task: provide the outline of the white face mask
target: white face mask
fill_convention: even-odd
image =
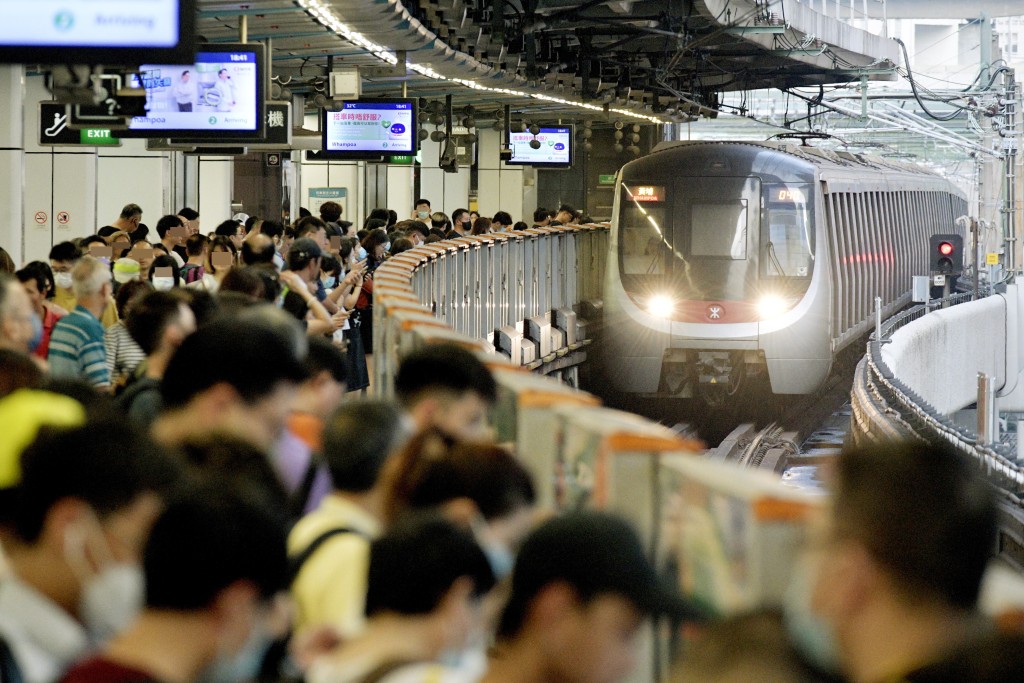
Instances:
[[[811,604],[820,563],[806,558],[799,558],[795,566],[783,601],[784,623],[791,640],[798,651],[814,665],[828,672],[838,672],[840,668],[840,652],[833,627],[828,621],[814,611]]]
[[[357,252],[357,257],[359,261],[367,259],[367,253],[364,247],[359,246]]]
[[[390,252],[391,248],[391,242],[389,241],[384,244],[384,251],[386,252]]]
[[[152,280],[152,284],[157,291],[168,291],[174,288],[174,277],[154,277]]]
[[[90,529],[78,524],[68,528],[64,542],[64,552],[70,567],[80,580],[79,616],[94,643],[101,644],[127,628],[143,608],[145,596],[145,582],[142,568],[134,564],[114,561],[109,546],[97,521],[93,520]],[[90,535],[95,539],[102,538],[107,549],[98,553],[111,559],[97,571],[92,570],[87,549]]]
[[[198,677],[199,683],[242,683],[255,680],[258,674],[267,650],[271,644],[271,640],[262,627],[257,624],[252,629],[248,638],[239,651],[233,654],[223,653],[218,654],[214,660]]]
[[[55,285],[60,288],[65,289],[69,289],[72,287],[73,281],[71,273],[67,272],[56,272],[54,276]]]
[[[105,642],[130,626],[143,607],[145,596],[145,582],[142,568],[136,565],[124,563],[115,563],[107,566],[84,584],[79,607],[80,615],[92,639],[98,643]]]

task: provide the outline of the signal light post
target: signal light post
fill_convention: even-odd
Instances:
[[[932,296],[936,298],[944,298],[950,295],[957,277],[963,272],[963,236],[956,234],[937,234],[930,237],[929,262],[929,267],[932,284]]]

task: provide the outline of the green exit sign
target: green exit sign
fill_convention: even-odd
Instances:
[[[113,136],[110,129],[83,129],[79,131],[81,144],[90,145],[117,145],[121,141]]]
[[[391,155],[389,160],[391,164],[396,164],[409,165],[413,164],[414,157],[411,155]]]
[[[599,174],[599,185],[614,185],[616,178],[615,174]]]

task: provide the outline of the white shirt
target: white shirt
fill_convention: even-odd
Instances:
[[[69,666],[86,654],[91,648],[91,643],[84,627],[50,599],[20,579],[11,572],[0,583],[0,635],[6,640],[22,673],[25,683],[52,683],[60,678]]]

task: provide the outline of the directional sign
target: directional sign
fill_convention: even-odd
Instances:
[[[54,102],[41,102],[39,106],[40,117],[39,144],[45,146],[120,146],[120,140],[113,136],[108,128],[83,128],[74,130],[70,128],[66,105]]]

